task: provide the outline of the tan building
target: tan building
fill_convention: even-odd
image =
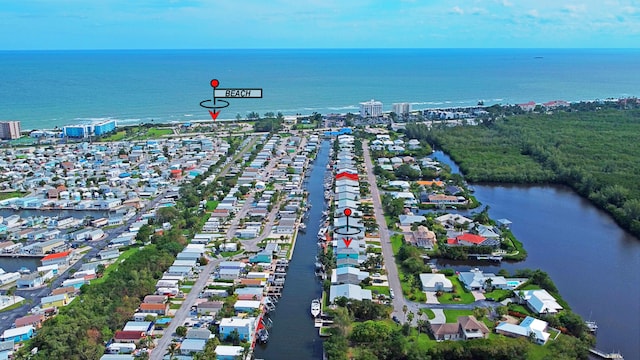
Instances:
[[[21,134],[20,121],[2,121],[0,124],[0,139],[8,140],[20,138]]]

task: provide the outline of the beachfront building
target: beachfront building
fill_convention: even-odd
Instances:
[[[93,124],[89,124],[71,125],[63,127],[63,132],[65,136],[72,138],[86,138],[92,135],[102,135],[114,131],[116,128],[116,120],[108,120],[102,122]]]
[[[373,100],[365,102],[360,103],[360,117],[378,117],[382,115],[382,106],[383,106],[382,102]]]
[[[400,116],[408,115],[412,110],[411,103],[405,102],[403,103],[394,103],[392,107],[394,113]]]
[[[20,121],[2,121],[0,124],[0,139],[7,140],[16,139],[20,138],[21,134],[20,125]]]

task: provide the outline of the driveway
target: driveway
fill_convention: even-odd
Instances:
[[[446,323],[446,317],[443,309],[432,309],[433,312],[435,316],[433,319],[432,319],[428,321],[432,324],[442,324]]]

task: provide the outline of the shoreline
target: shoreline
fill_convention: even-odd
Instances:
[[[223,123],[246,122],[261,120],[266,118],[254,119],[243,118],[239,120],[235,118],[221,118],[214,120],[207,118],[205,112],[201,115],[183,114],[183,120],[162,120],[156,121],[153,117],[139,118],[129,118],[119,119],[115,116],[76,118],[70,119],[63,125],[57,125],[53,128],[35,127],[25,127],[20,133],[27,137],[31,131],[57,131],[66,126],[71,126],[87,124],[93,124],[105,121],[116,121],[116,128],[125,128],[150,125],[159,126],[174,126],[189,123],[214,123],[219,122]],[[408,103],[412,105],[434,105],[411,110],[411,113],[432,111],[470,110],[480,108],[486,108],[497,105],[504,106],[516,106],[518,103],[503,103],[504,99],[498,98],[490,100],[479,99],[475,100],[441,101],[428,101],[424,102],[398,101]],[[313,116],[316,110],[330,110],[319,114],[325,116],[329,115],[338,116],[345,116],[349,114],[359,115],[359,104],[338,107],[332,106],[286,110],[266,110],[266,112],[282,113],[284,117],[292,117],[301,118]],[[601,102],[613,102],[636,97],[630,95],[625,97],[608,97],[600,99],[565,100],[571,104]],[[383,111],[383,116],[390,116],[392,110]],[[43,123],[60,119],[43,119]],[[542,105],[544,102],[533,101],[538,105]],[[484,105],[477,105],[481,100]],[[354,111],[342,112],[349,109]],[[297,110],[304,110],[304,114]]]

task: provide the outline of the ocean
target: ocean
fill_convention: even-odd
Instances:
[[[482,100],[486,104],[513,104],[531,101],[542,102],[561,99],[571,101],[640,96],[640,49],[377,49],[365,50],[345,49],[333,50],[318,49],[314,50],[227,50],[79,51],[0,51],[0,120],[21,120],[22,129],[54,128],[97,120],[116,119],[121,124],[182,122],[209,119],[208,111],[198,106],[202,100],[211,99],[210,79],[219,79],[219,88],[263,88],[263,99],[231,99],[229,107],[222,109],[219,119],[233,119],[253,111],[263,114],[270,111],[291,115],[297,114],[358,112],[358,103],[372,99],[383,101],[385,111],[390,111],[393,102],[411,102],[414,109],[425,108],[471,106]]]

